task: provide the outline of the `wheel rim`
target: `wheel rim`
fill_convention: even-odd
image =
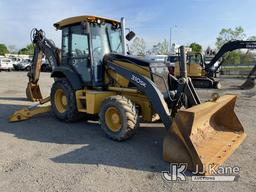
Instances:
[[[217,87],[217,89],[221,89],[221,85],[220,82],[218,82]]]
[[[108,128],[113,132],[118,132],[121,128],[122,122],[120,114],[118,110],[114,107],[109,107],[105,113],[105,121]]]
[[[55,105],[57,109],[60,113],[64,113],[66,111],[67,105],[67,98],[63,90],[61,89],[57,89],[57,91],[55,93]]]

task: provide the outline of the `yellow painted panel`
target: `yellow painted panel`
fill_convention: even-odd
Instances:
[[[201,77],[202,75],[202,67],[198,64],[192,64],[188,65],[188,76],[193,77]]]
[[[107,97],[112,96],[117,94],[114,92],[107,91],[103,91],[87,90],[86,93],[86,102],[87,110],[86,108],[87,113],[92,114],[98,114],[102,103]]]

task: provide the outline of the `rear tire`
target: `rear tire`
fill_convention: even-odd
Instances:
[[[76,102],[75,91],[70,84],[66,79],[60,79],[55,81],[51,89],[51,102],[52,110],[54,114],[58,119],[63,120],[67,122],[73,122],[77,121],[82,118],[81,117],[81,113],[78,112]]]
[[[112,139],[112,140],[121,141],[126,140],[130,138],[134,135],[135,135],[137,129],[139,125],[139,121],[138,114],[136,110],[135,106],[130,100],[123,96],[117,95],[118,96],[113,96],[109,97],[105,100],[101,106],[101,110],[99,114],[99,118],[101,125],[101,127],[108,137]]]

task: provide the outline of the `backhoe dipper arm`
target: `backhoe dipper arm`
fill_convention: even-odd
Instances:
[[[42,97],[39,85],[38,86],[38,81],[40,77],[41,68],[43,55],[45,55],[45,56],[49,63],[53,68],[58,65],[59,65],[60,61],[60,57],[59,50],[54,44],[53,42],[46,38],[45,37],[44,32],[41,30],[34,29],[31,31],[34,48],[34,53],[32,62],[31,67],[31,71],[28,72],[29,81],[28,84],[26,91],[27,98],[31,100],[32,101],[37,101],[42,99]]]
[[[226,53],[237,49],[256,49],[256,41],[243,41],[237,40],[235,41],[230,41],[223,45],[214,57],[210,62],[210,63],[204,66],[206,67],[205,70],[209,73],[215,73],[222,64],[222,61],[218,66],[218,67],[213,70],[212,68],[217,61]]]
[[[34,53],[31,67],[31,71],[28,73],[29,81],[35,84],[38,82],[40,75],[41,68],[42,62],[42,58],[44,54],[47,60],[48,60],[50,65],[53,67],[59,65],[59,49],[55,46],[53,42],[46,38],[45,39],[44,32],[41,30],[34,29],[33,34],[33,43],[35,48],[34,49]]]

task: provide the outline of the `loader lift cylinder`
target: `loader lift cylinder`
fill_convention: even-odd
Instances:
[[[123,16],[121,19],[121,32],[123,44],[122,43],[123,53],[125,56],[127,53],[126,43],[124,42],[126,42],[125,33],[125,19]]]
[[[130,71],[124,68],[113,63],[109,62],[108,67],[112,70],[121,75],[127,79],[135,85],[139,90],[145,94],[146,94],[154,109],[159,115],[162,121],[166,128],[167,129],[169,129],[172,123],[168,107],[163,97],[163,96],[159,90],[150,79],[139,74]]]
[[[187,70],[186,59],[185,48],[186,47],[182,46],[180,48],[180,55],[181,53],[180,60],[180,76],[184,78],[187,78]]]

